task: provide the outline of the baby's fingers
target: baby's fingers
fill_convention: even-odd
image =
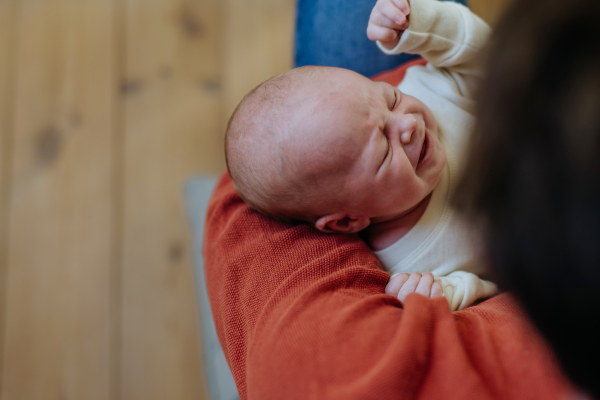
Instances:
[[[443,288],[440,282],[436,281],[432,285],[430,297],[433,298],[439,296],[443,296]]]
[[[410,274],[405,273],[401,273],[391,278],[385,288],[385,293],[392,296],[397,297],[399,290],[408,279]]]
[[[371,17],[377,25],[398,30],[402,30],[406,29],[406,26],[408,11],[403,11],[396,6],[397,5],[390,1],[382,1],[373,11]]]
[[[414,293],[423,275],[419,272],[413,272],[409,277],[405,283],[403,284],[398,293],[397,298],[403,303],[405,302],[406,298],[409,294]]]
[[[429,272],[425,272],[427,273],[424,273],[417,286],[415,292],[416,293],[420,294],[426,297],[430,297],[432,286],[434,282],[434,278],[432,274]]]
[[[373,41],[389,42],[394,41],[397,37],[399,33],[395,30],[391,29],[369,24],[367,30],[367,35],[370,40]]]
[[[410,12],[410,6],[408,0],[391,0],[393,3],[403,14],[408,15]]]

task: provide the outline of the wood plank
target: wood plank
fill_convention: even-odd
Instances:
[[[14,89],[14,22],[16,15],[16,9],[14,0],[0,0],[0,344],[4,342],[5,325],[6,291],[8,252],[8,194],[10,178],[10,167],[12,156],[13,121]],[[0,345],[0,378],[3,370],[4,349]],[[0,379],[0,394],[2,389]]]
[[[16,57],[15,120],[14,156],[11,184],[9,271],[2,399],[110,399],[110,303],[111,233],[114,225],[111,198],[112,131],[115,79],[113,68],[113,2],[57,0],[53,1],[29,0],[18,2]]]
[[[224,70],[223,117],[221,126],[223,131],[231,114],[243,96],[260,83],[271,77],[284,72],[292,68],[293,60],[293,35],[295,24],[295,0],[225,0],[224,43],[224,59],[223,64]]]
[[[220,98],[220,85],[218,33],[220,22],[219,0],[127,0],[126,63],[126,77],[123,87],[125,143],[123,273],[123,352],[122,399],[132,400],[173,399],[188,400],[205,398],[200,351],[196,300],[191,262],[189,230],[183,205],[183,186],[186,178],[199,171],[219,173],[223,168],[222,145],[219,132]]]

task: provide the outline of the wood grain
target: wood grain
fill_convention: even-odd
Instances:
[[[222,127],[223,131],[231,114],[243,96],[260,83],[291,68],[293,60],[292,51],[295,9],[295,2],[288,0],[224,0],[225,13],[223,40],[224,55],[223,64],[224,75],[223,114]]]
[[[173,399],[200,399],[205,397],[200,359],[196,301],[194,292],[189,233],[184,211],[182,190],[186,178],[198,171],[220,172],[223,168],[222,147],[218,130],[220,110],[220,82],[218,48],[218,31],[220,24],[219,0],[192,1],[176,0],[127,0],[126,71],[122,94],[124,105],[124,163],[123,302],[123,376],[122,399],[132,400]]]
[[[6,288],[8,265],[8,219],[10,175],[10,169],[12,158],[13,120],[14,94],[14,45],[15,41],[14,22],[16,15],[16,9],[14,0],[0,0],[0,344],[4,344],[5,328]],[[4,349],[0,346],[0,378],[3,370]],[[1,378],[0,380],[0,394],[2,390]]]
[[[53,2],[31,0],[18,2],[15,100],[13,166],[10,193],[10,232],[6,323],[5,330],[2,399],[108,399],[110,382],[109,299],[109,275],[111,256],[110,234],[112,229],[111,170],[112,89],[115,83],[112,71],[112,28],[113,10],[110,2],[57,0]]]

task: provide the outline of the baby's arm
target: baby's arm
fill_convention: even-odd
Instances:
[[[440,295],[444,295],[448,301],[452,311],[461,310],[471,305],[478,300],[488,298],[498,293],[497,286],[493,283],[480,279],[474,274],[462,271],[456,271],[442,277],[436,278],[429,272],[422,274],[418,272],[413,272],[412,274],[402,273],[393,276],[388,283],[385,289],[385,293],[395,296],[404,303],[407,295],[411,293],[418,293],[428,297],[435,297]]]
[[[463,75],[480,74],[480,68],[477,58],[479,51],[486,41],[491,31],[488,25],[464,6],[453,2],[444,2],[433,0],[410,0],[410,19],[408,29],[402,32],[400,28],[394,28],[400,38],[394,48],[389,48],[396,40],[390,41],[391,36],[379,37],[368,35],[371,40],[379,40],[378,44],[382,51],[388,54],[408,53],[419,54],[434,66],[451,69]],[[381,21],[380,28],[393,29],[382,22],[394,20],[394,12],[389,12],[385,15],[386,19],[377,16],[383,13],[375,10],[384,9],[380,3],[392,2],[392,0],[379,0],[374,8],[369,24],[373,32],[377,22]],[[393,0],[394,4],[404,0]],[[404,14],[398,18],[403,19]]]
[[[427,272],[423,274],[419,272],[413,272],[412,274],[402,273],[396,275],[392,277],[386,286],[385,293],[396,297],[403,303],[404,303],[407,296],[412,293],[417,293],[430,298],[444,295],[444,291],[442,285],[436,280],[431,272]]]

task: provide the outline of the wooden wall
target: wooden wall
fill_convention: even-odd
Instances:
[[[0,0],[0,399],[192,400],[205,398],[188,228],[184,213],[182,185],[194,173],[219,173],[223,170],[222,135],[227,118],[242,96],[256,84],[291,67],[294,0]],[[473,7],[487,19],[494,19],[504,0],[473,0]]]
[[[188,227],[184,213],[182,185],[194,173],[220,173],[224,167],[222,152],[222,131],[229,112],[243,92],[263,80],[291,67],[292,1],[146,0],[0,0],[0,399],[182,399],[205,399]],[[254,47],[253,43],[271,37],[265,45]]]

